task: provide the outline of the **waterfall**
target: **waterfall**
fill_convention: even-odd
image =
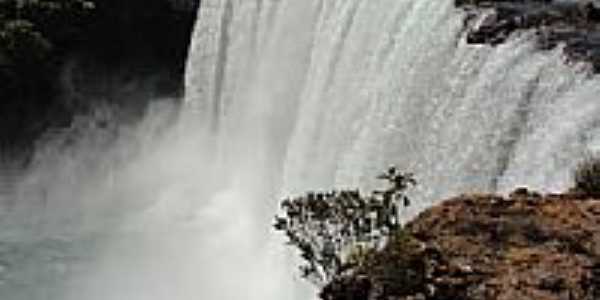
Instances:
[[[507,192],[519,184],[546,191],[561,191],[568,187],[571,168],[586,152],[594,150],[598,143],[596,112],[600,109],[593,97],[600,88],[596,79],[579,66],[565,66],[560,49],[543,52],[535,50],[530,33],[520,33],[498,47],[467,45],[462,38],[464,14],[449,1],[386,0],[378,1],[343,0],[335,1],[264,1],[204,0],[191,47],[186,85],[188,105],[204,113],[201,118],[214,125],[225,161],[231,161],[226,151],[249,148],[248,141],[257,147],[265,146],[271,168],[283,182],[275,187],[280,194],[299,193],[307,190],[337,187],[359,187],[368,190],[376,186],[374,176],[391,164],[415,173],[421,185],[413,194],[420,201],[413,213],[431,205],[435,201],[461,192],[492,191]]]
[[[535,50],[530,32],[519,33],[497,47],[467,45],[462,39],[464,14],[449,1],[385,0],[202,0],[191,45],[186,73],[186,97],[181,111],[155,106],[142,123],[131,128],[99,129],[93,124],[77,135],[73,143],[57,137],[38,155],[35,166],[22,175],[22,183],[12,190],[11,211],[3,210],[0,250],[0,298],[20,300],[45,299],[85,300],[240,299],[311,299],[316,292],[299,281],[293,258],[270,228],[280,198],[309,190],[354,187],[367,191],[377,187],[375,176],[390,165],[415,173],[419,184],[410,194],[415,205],[404,212],[406,219],[445,197],[465,192],[507,192],[519,184],[544,191],[561,191],[569,186],[571,169],[583,155],[600,147],[599,105],[595,100],[600,91],[599,80],[580,66],[565,66],[560,49],[543,52]]]

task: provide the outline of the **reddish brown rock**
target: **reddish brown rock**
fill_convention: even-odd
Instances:
[[[400,299],[473,300],[519,300],[524,299],[547,300],[589,300],[600,299],[600,201],[580,194],[541,195],[523,188],[515,190],[508,198],[493,195],[463,195],[446,201],[423,212],[405,227],[414,238],[411,244],[420,243],[420,247],[414,247],[396,256],[390,255],[390,246],[374,256],[386,256],[385,262],[375,263],[367,268],[382,269],[394,265],[394,261],[410,257],[411,264],[395,264],[405,266],[403,270],[396,269],[397,273],[422,274],[411,279],[412,289],[392,293],[394,284],[402,285],[403,275],[395,282],[383,282],[374,275],[370,275],[370,282],[366,283],[365,275],[373,274],[372,270],[363,270],[360,283],[370,291],[361,295],[354,293],[337,298],[330,295],[329,299],[342,300]],[[343,280],[344,286],[352,286],[353,277],[349,276]],[[408,270],[412,266],[424,266],[423,270]]]
[[[461,263],[480,276],[466,287],[464,299],[594,299],[594,293],[600,292],[599,287],[591,283],[599,280],[594,277],[593,270],[600,261],[600,202],[578,194],[552,195],[543,196],[518,188],[508,199],[492,195],[465,195],[445,202],[424,212],[408,225],[408,230],[424,243],[434,245],[443,256],[446,264]],[[456,279],[446,274],[447,280]]]

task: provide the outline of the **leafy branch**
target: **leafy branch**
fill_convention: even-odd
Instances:
[[[399,206],[406,207],[410,205],[410,200],[405,193],[408,188],[416,184],[413,174],[398,172],[395,167],[390,167],[385,174],[378,175],[378,179],[387,181],[387,189],[372,192],[370,196],[362,196],[358,190],[348,190],[323,192],[310,192],[303,196],[282,201],[281,206],[283,214],[275,218],[275,229],[284,232],[288,240],[288,244],[294,246],[299,250],[304,263],[300,268],[303,277],[318,285],[322,285],[347,272],[351,272],[360,262],[356,259],[357,253],[364,253],[382,246],[390,235],[402,226],[399,214]]]

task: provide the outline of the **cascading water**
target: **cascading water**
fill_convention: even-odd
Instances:
[[[496,47],[466,45],[462,40],[464,15],[449,1],[367,1],[351,0],[329,1],[243,1],[205,0],[195,33],[188,67],[187,88],[189,105],[202,111],[207,122],[215,126],[222,149],[240,149],[250,142],[266,147],[267,160],[281,173],[283,193],[296,193],[312,189],[339,187],[374,188],[374,175],[390,164],[415,172],[421,184],[415,194],[422,204],[419,210],[444,197],[467,191],[508,191],[517,184],[544,190],[562,190],[568,185],[570,170],[585,152],[593,149],[598,142],[596,134],[598,105],[594,102],[598,81],[578,66],[565,66],[559,49],[549,52],[536,51],[529,34],[523,33]]]
[[[3,241],[0,245],[0,299],[133,299],[308,299],[313,292],[295,281],[293,263],[282,249],[281,238],[272,235],[269,226],[280,196],[312,189],[346,187],[375,188],[374,176],[390,164],[415,173],[420,185],[412,193],[418,204],[405,213],[409,216],[444,197],[468,191],[507,191],[519,184],[543,190],[561,190],[568,186],[570,169],[584,153],[600,146],[599,106],[594,96],[600,93],[600,82],[584,71],[563,65],[560,51],[536,52],[526,32],[495,48],[466,45],[461,39],[464,15],[448,1],[388,0],[203,0],[193,37],[186,76],[186,102],[175,124],[165,125],[165,113],[151,113],[139,127],[119,132],[116,139],[92,133],[65,149],[45,152],[12,193],[12,209],[4,213]]]

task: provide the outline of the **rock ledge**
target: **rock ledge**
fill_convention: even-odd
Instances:
[[[369,300],[374,299],[402,300],[415,299],[507,300],[522,299],[549,300],[587,300],[600,299],[600,200],[579,193],[542,195],[520,187],[508,197],[493,195],[463,195],[446,201],[425,211],[407,225],[406,230],[413,237],[410,248],[405,242],[402,249],[387,247],[375,255],[382,259],[377,259],[362,272],[342,278],[326,287],[321,295],[323,299]],[[378,268],[384,271],[371,272]],[[353,287],[351,294],[348,287]]]

